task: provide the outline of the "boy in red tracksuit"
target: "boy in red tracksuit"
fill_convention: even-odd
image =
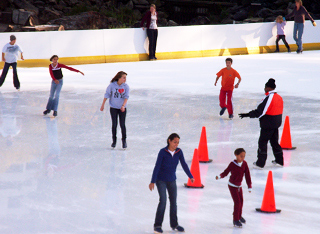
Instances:
[[[233,117],[233,112],[232,97],[233,89],[238,87],[241,81],[241,78],[239,74],[236,70],[231,67],[232,63],[233,62],[231,58],[227,58],[226,61],[226,68],[221,69],[216,75],[217,75],[215,83],[215,87],[217,83],[217,82],[222,75],[221,88],[219,98],[221,110],[220,111],[220,115],[221,117],[224,113],[227,108],[229,114],[229,118],[232,119]],[[238,82],[235,86],[234,83],[236,77],[238,78]],[[227,98],[227,104],[226,101],[226,96]]]
[[[245,150],[243,148],[239,148],[234,151],[235,157],[236,155],[236,160],[232,161],[222,174],[220,176],[216,176],[216,180],[226,177],[231,171],[231,174],[228,185],[234,203],[233,222],[234,226],[238,227],[242,227],[242,223],[246,223],[245,219],[242,216],[243,198],[243,194],[241,184],[244,174],[245,176],[246,182],[248,186],[249,192],[251,194],[252,186],[250,172],[247,163],[244,159],[246,154]]]

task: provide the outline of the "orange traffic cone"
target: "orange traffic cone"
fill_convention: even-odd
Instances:
[[[292,150],[296,149],[296,147],[292,147],[291,137],[290,128],[289,118],[290,117],[286,116],[283,130],[280,143],[281,148],[287,150]]]
[[[204,163],[208,163],[212,162],[211,158],[210,160],[208,154],[207,140],[206,133],[206,129],[204,125],[202,128],[201,135],[198,148],[199,160],[199,162]]]
[[[205,186],[201,184],[200,169],[198,155],[198,150],[196,149],[195,148],[194,153],[191,166],[191,173],[193,176],[195,180],[193,184],[190,179],[189,177],[188,182],[187,184],[184,184],[185,187],[190,188],[202,188]]]
[[[282,211],[276,209],[274,191],[273,182],[272,171],[269,171],[266,185],[263,198],[262,204],[260,209],[256,207],[256,211],[262,212],[265,213],[279,213]]]

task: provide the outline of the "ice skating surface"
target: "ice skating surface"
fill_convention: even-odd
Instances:
[[[180,146],[190,167],[194,148],[198,147],[202,125],[206,127],[209,153],[212,163],[200,165],[201,176],[205,189],[188,189],[182,186],[187,182],[187,177],[179,164],[177,171],[178,199],[178,214],[179,224],[192,234],[226,233],[261,234],[319,233],[320,193],[319,146],[320,78],[320,51],[299,54],[291,53],[233,56],[233,66],[244,79],[233,95],[235,118],[228,121],[226,112],[222,119],[218,114],[220,110],[218,100],[220,86],[214,86],[215,74],[225,66],[225,57],[205,58],[149,62],[121,63],[73,66],[84,72],[85,76],[64,70],[64,85],[61,91],[58,118],[43,117],[51,82],[47,68],[18,68],[22,91],[18,92],[12,86],[12,70],[10,70],[5,83],[0,90],[0,132],[0,234],[31,234],[107,233],[118,234],[153,233],[153,224],[158,201],[157,189],[150,193],[148,186],[159,149],[165,146],[168,135],[174,131],[181,135]],[[276,78],[277,92],[284,98],[284,116],[289,115],[293,145],[298,148],[293,151],[284,151],[285,165],[283,169],[271,166],[272,152],[269,147],[267,164],[264,170],[254,170],[251,166],[256,159],[257,143],[260,129],[258,119],[239,119],[236,114],[254,109],[264,96],[264,85],[270,77]],[[120,144],[121,133],[118,127],[118,143],[115,150],[111,150],[111,122],[107,107],[103,113],[99,111],[105,90],[112,77],[120,70],[128,72],[127,82],[131,89],[127,115],[128,149],[123,151]],[[216,181],[215,176],[221,173],[234,158],[233,150],[242,146],[247,152],[246,160],[250,166],[254,192],[249,193],[243,180],[244,201],[243,216],[247,222],[241,230],[232,226],[233,203],[227,186],[228,178]],[[254,208],[260,208],[269,169],[273,171],[276,207],[283,211],[279,214],[267,214],[257,213]],[[172,233],[169,224],[169,205],[168,201],[163,227],[165,233]]]

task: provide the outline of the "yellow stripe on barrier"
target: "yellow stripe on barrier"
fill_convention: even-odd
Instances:
[[[205,57],[226,56],[248,54],[254,54],[271,53],[275,51],[276,47],[275,44],[271,46],[250,47],[240,48],[226,48],[210,50],[194,51],[185,51],[167,52],[163,52],[157,53],[157,57],[159,60],[176,59],[190,58]],[[65,57],[59,58],[59,62],[68,65],[93,64],[106,63],[127,62],[144,61],[148,60],[148,54],[124,54],[122,55],[111,55],[91,56],[69,57]],[[49,59],[27,59],[23,61],[18,61],[18,67],[47,67],[50,63]],[[320,43],[307,43],[303,44],[304,50],[320,50]],[[297,45],[291,43],[290,47],[293,52],[297,49]],[[280,45],[280,52],[286,52],[287,50],[284,45]],[[0,63],[3,68],[4,62],[0,62]]]

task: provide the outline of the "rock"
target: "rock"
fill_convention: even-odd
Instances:
[[[61,6],[66,7],[68,5],[62,0],[60,0],[58,4]]]
[[[142,17],[142,16],[139,10],[138,11],[137,9],[133,10],[133,14],[132,12],[134,19],[141,19]]]
[[[48,24],[63,25],[66,31],[67,30],[75,30],[94,29],[98,29],[109,28],[109,27],[113,28],[113,24],[115,26],[120,26],[119,22],[115,18],[109,17],[102,15],[97,12],[91,12],[85,12],[78,15],[68,16],[67,16],[57,19],[49,21]]]
[[[222,20],[221,23],[224,24],[233,24],[234,22],[233,18],[232,20],[230,16],[228,16],[228,17]]]
[[[55,0],[48,0],[50,5],[56,5],[57,3],[57,1]]]
[[[4,10],[9,4],[9,0],[1,0],[0,3],[0,11]]]
[[[168,14],[162,11],[157,11],[158,15],[158,21],[160,18],[164,18],[167,19],[168,18]]]
[[[44,7],[45,6],[45,2],[41,1],[35,1],[33,4],[37,7]]]
[[[133,0],[133,3],[137,5],[149,5],[150,3],[146,0]]]
[[[248,12],[244,10],[242,10],[238,11],[238,12],[234,14],[233,18],[235,19],[233,20],[240,21],[241,21],[247,18],[248,16]]]
[[[51,20],[59,18],[62,16],[59,12],[53,9],[51,9],[47,7],[45,7],[45,8],[42,12],[41,10],[41,14],[39,18],[40,20],[40,22],[45,23]]]
[[[26,25],[26,24],[29,19],[29,18],[32,14],[32,12],[26,11],[22,10],[24,9],[20,9],[18,10],[13,10],[12,16],[12,20],[14,24],[25,25]]]
[[[286,5],[290,2],[292,1],[290,0],[278,0],[273,3],[277,6]]]
[[[33,5],[27,1],[25,0],[11,0],[14,5],[16,6],[20,9],[25,9],[23,10],[34,12],[37,16],[39,13],[39,12],[38,8]]]
[[[3,23],[8,24],[12,23],[12,13],[10,12],[0,12],[0,22]]]
[[[242,21],[245,23],[253,23],[264,22],[264,19],[262,18],[249,18]]]
[[[265,18],[269,17],[273,15],[273,11],[270,9],[266,8],[262,8],[261,10],[257,12],[257,16],[261,18]]]
[[[134,5],[132,0],[130,0],[126,5],[127,8],[129,9],[133,9]]]
[[[210,22],[210,20],[206,17],[202,16],[198,16],[198,17],[192,19],[188,24],[189,25],[202,25],[209,24]]]
[[[157,25],[161,27],[162,26],[167,26],[168,24],[168,23],[167,19],[163,18],[159,18],[158,21]]]
[[[179,26],[179,24],[172,20],[169,20],[167,26]]]
[[[39,25],[39,20],[37,16],[36,15],[32,15],[29,17],[28,24],[28,25],[32,26]]]

